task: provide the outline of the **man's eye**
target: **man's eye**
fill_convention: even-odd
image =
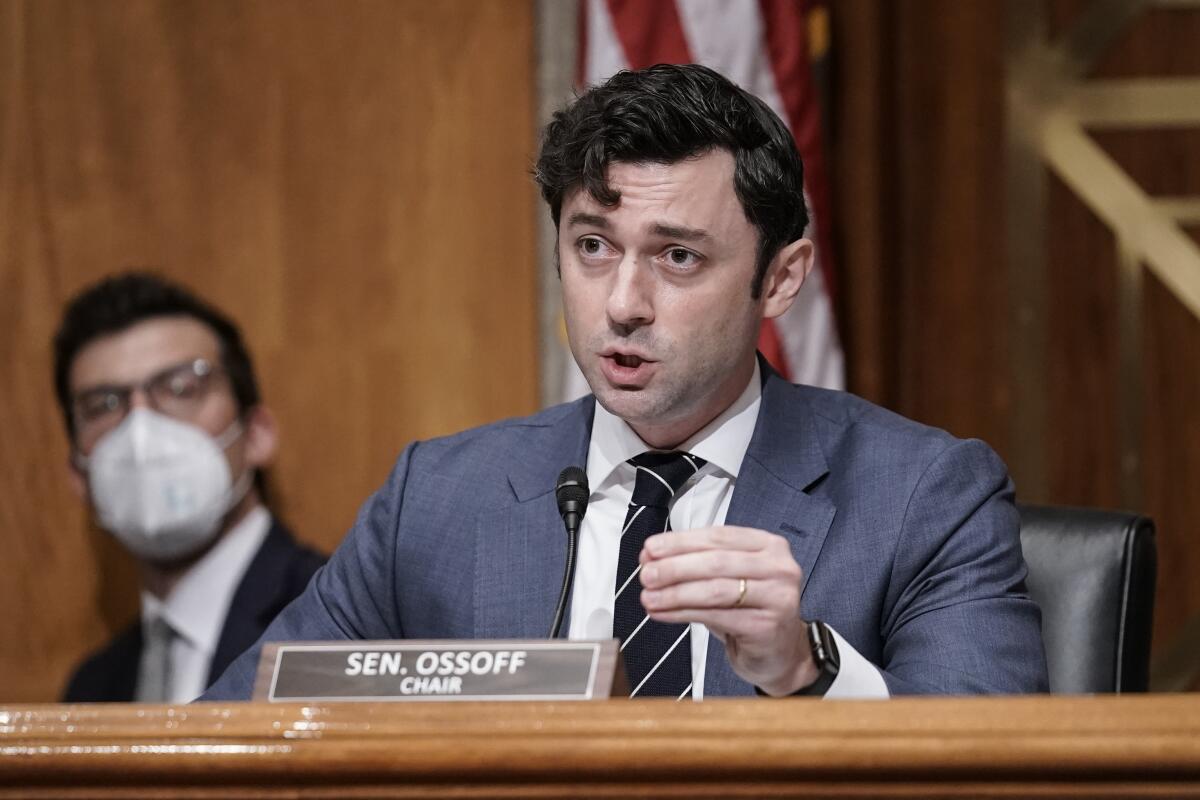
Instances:
[[[175,375],[167,382],[167,389],[170,395],[180,398],[186,398],[195,396],[200,391],[200,382],[197,377],[189,375]]]
[[[665,254],[666,260],[669,266],[677,268],[685,268],[692,267],[699,263],[700,257],[695,253],[689,250],[682,248],[671,248]]]
[[[585,237],[579,241],[578,247],[581,254],[588,257],[602,257],[608,252],[608,248],[605,242],[597,238],[591,237]]]
[[[121,404],[120,397],[115,393],[109,392],[87,394],[78,401],[78,409],[83,419],[94,419],[112,412],[119,408]]]

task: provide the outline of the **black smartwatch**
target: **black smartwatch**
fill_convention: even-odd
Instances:
[[[823,696],[831,686],[840,669],[840,658],[835,640],[830,630],[822,621],[807,622],[806,629],[813,660],[818,672],[818,677],[813,683],[794,692],[791,696]],[[756,686],[756,695],[769,696]]]
[[[840,665],[840,658],[833,634],[823,622],[814,620],[807,623],[807,633],[814,663],[820,676],[813,683],[796,691],[793,696],[823,696],[828,690],[839,673]]]

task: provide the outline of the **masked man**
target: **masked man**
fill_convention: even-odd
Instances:
[[[262,470],[271,460],[278,442],[274,418],[261,401],[250,358],[238,330],[225,316],[180,287],[146,274],[127,274],[105,280],[81,293],[68,305],[55,339],[55,385],[71,446],[70,475],[73,487],[93,510],[96,520],[138,560],[141,583],[141,619],[78,667],[63,696],[66,702],[115,701],[186,702],[196,698],[303,588],[324,559],[300,545],[264,506]]]

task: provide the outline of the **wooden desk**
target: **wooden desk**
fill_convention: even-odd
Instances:
[[[1089,698],[900,699],[882,702],[828,702],[816,700],[712,700],[702,704],[623,700],[575,704],[507,703],[144,706],[136,705],[0,707],[0,797],[376,798],[381,797],[856,797],[1200,797],[1200,694]]]

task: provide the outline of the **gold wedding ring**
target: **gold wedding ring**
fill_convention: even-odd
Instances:
[[[744,577],[739,580],[739,592],[737,600],[733,605],[734,609],[742,606],[746,596],[747,588],[747,581]]]

